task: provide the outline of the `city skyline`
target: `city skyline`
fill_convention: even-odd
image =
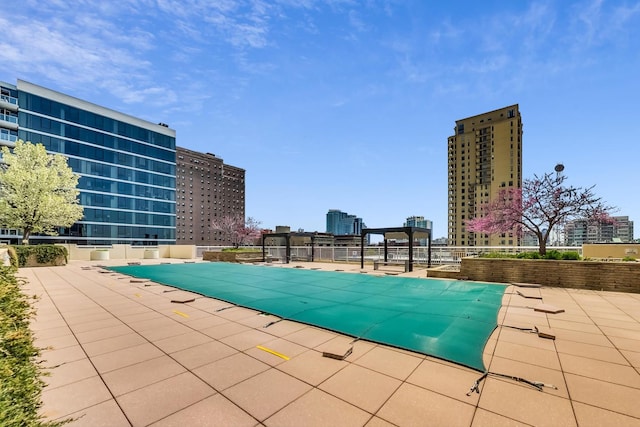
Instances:
[[[433,221],[435,238],[447,236],[447,141],[456,120],[517,103],[523,115],[523,179],[554,170],[555,163],[563,163],[571,185],[590,187],[621,214],[636,220],[640,202],[629,193],[636,183],[632,174],[640,149],[626,133],[640,115],[633,101],[640,93],[640,2],[604,1],[489,3],[452,5],[421,2],[370,1],[361,3],[342,1],[227,1],[223,3],[126,1],[115,4],[86,0],[79,8],[66,2],[28,1],[8,4],[0,21],[3,27],[0,80],[11,83],[21,79],[175,129],[178,145],[196,151],[214,153],[228,163],[246,170],[246,215],[258,219],[266,229],[285,224],[310,231],[323,230],[327,208],[357,213],[371,228],[400,225],[408,215],[420,215]]]

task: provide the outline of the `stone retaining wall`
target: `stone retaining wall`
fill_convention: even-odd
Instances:
[[[262,252],[233,252],[211,251],[204,251],[203,254],[203,260],[206,261],[238,262],[262,262]]]
[[[466,277],[470,280],[507,283],[517,282],[536,283],[546,286],[562,287],[582,289],[640,293],[640,262],[601,262],[579,261],[533,260],[515,259],[463,258],[458,278]]]

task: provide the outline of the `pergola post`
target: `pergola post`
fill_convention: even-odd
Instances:
[[[412,272],[413,270],[413,231],[411,227],[407,227],[407,228],[406,232],[409,238],[409,264],[408,268],[409,272]]]
[[[290,234],[287,234],[285,238],[286,243],[285,258],[285,263],[288,264],[290,260],[291,251],[290,242]]]
[[[361,269],[364,269],[364,238],[366,233],[365,231],[361,231],[361,245],[360,249],[361,255]]]
[[[429,231],[428,236],[428,262],[427,267],[431,269],[431,231]]]
[[[314,260],[314,247],[315,237],[313,234],[311,237],[311,262],[315,261]]]
[[[383,234],[384,238],[384,262],[386,263],[388,260],[388,242],[386,237],[387,236]]]

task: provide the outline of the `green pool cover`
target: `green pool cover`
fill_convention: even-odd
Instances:
[[[226,263],[196,263],[188,264],[135,265],[109,268],[114,271],[183,289],[287,319],[317,326],[355,337],[422,353],[460,364],[481,371],[485,370],[482,358],[483,349],[490,335],[495,328],[505,286],[485,283],[372,275]]]

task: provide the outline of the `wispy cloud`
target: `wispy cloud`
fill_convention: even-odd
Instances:
[[[480,12],[475,16],[466,15],[454,24],[446,17],[429,28],[424,44],[420,44],[420,38],[397,36],[395,41],[387,46],[396,53],[397,68],[408,82],[423,85],[433,85],[439,91],[456,93],[466,86],[470,90],[491,85],[494,91],[499,91],[508,87],[512,90],[525,87],[527,81],[541,75],[552,75],[591,66],[599,60],[601,49],[616,48],[626,41],[630,45],[632,35],[640,36],[640,3],[620,5],[607,3],[602,0],[578,1],[567,7],[561,7],[557,3],[545,1],[532,3],[524,6],[491,11],[485,16]],[[451,84],[451,88],[447,90],[447,82]]]
[[[445,43],[448,41],[457,40],[462,35],[464,31],[459,27],[454,25],[448,20],[444,20],[440,25],[430,30],[428,40],[429,43],[437,45],[441,43]]]
[[[142,103],[163,106],[176,102],[175,92],[171,90],[172,78],[168,69],[159,62],[175,61],[185,66],[196,61],[209,45],[225,41],[228,46],[239,51],[262,48],[268,44],[270,5],[264,1],[220,0],[214,2],[199,0],[127,0],[116,3],[94,0],[80,0],[70,7],[67,1],[59,0],[45,2],[26,0],[26,4],[0,19],[0,27],[5,28],[0,45],[0,59],[7,70],[17,76],[55,85],[82,94],[97,88],[110,92],[125,103]],[[242,61],[238,64],[246,69],[252,68]],[[175,41],[176,34],[181,42]]]
[[[574,19],[573,34],[577,42],[583,46],[589,46],[597,42],[599,32],[603,13],[602,8],[603,0],[594,0],[585,7],[583,5],[579,6],[574,6],[577,12]]]
[[[36,18],[28,21],[14,19],[10,22],[0,16],[0,25],[3,29],[3,42],[6,48],[0,50],[0,58],[6,67],[10,67],[19,75],[43,75],[64,86],[74,81],[84,84],[95,84],[102,86],[101,82],[129,75],[143,74],[150,64],[135,55],[135,50],[130,47],[147,44],[148,36],[136,33],[127,38],[120,34],[115,41],[103,38],[102,30],[107,23],[93,25],[98,28],[97,33],[79,32],[77,24],[59,20],[45,22]]]
[[[601,0],[592,0],[587,3],[575,6],[573,18],[571,22],[571,32],[573,36],[574,48],[584,50],[605,45],[617,46],[626,44],[627,40],[638,36],[640,24],[640,1],[633,4],[622,4],[610,5]]]
[[[98,0],[75,0],[72,7],[68,0],[25,0],[7,7],[7,13],[0,18],[3,36],[0,42],[0,58],[7,73],[46,84],[52,82],[57,86],[84,95],[96,89],[110,93],[123,103],[155,106],[166,111],[197,108],[213,96],[230,100],[239,99],[250,86],[250,80],[279,72],[283,66],[301,66],[293,59],[282,60],[291,49],[291,58],[306,56],[310,58],[301,69],[305,72],[313,67],[330,67],[322,51],[330,48],[329,39],[334,40],[339,51],[330,53],[332,61],[349,51],[358,56],[343,59],[350,65],[358,61],[369,61],[361,67],[375,67],[378,74],[395,80],[389,84],[429,85],[437,91],[457,91],[491,83],[496,87],[519,87],[542,70],[555,73],[596,60],[599,48],[633,43],[633,36],[639,36],[640,3],[613,4],[598,0],[577,1],[569,7],[545,0],[485,12],[480,8],[475,16],[447,14],[432,16],[437,8],[430,7],[425,19],[411,19],[411,8],[390,0],[124,0],[113,2]],[[390,20],[407,19],[405,26],[387,26]],[[340,94],[333,99],[352,99],[352,94]],[[200,85],[188,84],[190,79],[203,79]]]
[[[364,32],[368,31],[369,27],[364,21],[356,10],[350,10],[348,14],[350,24],[352,28],[359,32]]]

